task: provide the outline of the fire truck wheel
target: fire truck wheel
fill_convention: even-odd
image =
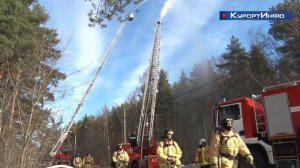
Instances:
[[[253,155],[254,161],[256,168],[267,168],[268,166],[267,162],[266,161],[265,157],[262,153],[257,150],[252,150],[254,149],[250,150],[252,155]]]
[[[139,168],[139,166],[137,162],[133,162],[131,166],[131,168]]]

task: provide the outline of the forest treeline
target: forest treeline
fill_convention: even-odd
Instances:
[[[228,99],[245,96],[251,97],[252,94],[259,94],[264,87],[293,81],[300,79],[300,3],[286,1],[271,8],[271,10],[293,10],[295,19],[288,21],[271,21],[269,32],[250,32],[248,38],[251,43],[242,45],[238,37],[232,36],[222,55],[194,64],[190,72],[182,71],[177,81],[170,83],[167,70],[160,70],[155,113],[154,134],[158,140],[163,130],[169,128],[175,130],[174,138],[180,146],[183,152],[182,163],[190,163],[194,161],[194,151],[201,138],[209,139],[213,130],[212,125],[212,111],[214,104],[223,99]],[[45,24],[49,18],[45,10],[38,2],[31,0],[2,0],[0,4],[0,90],[0,147],[2,151],[0,155],[0,168],[19,168],[38,167],[41,163],[49,158],[49,153],[52,146],[59,138],[62,128],[62,122],[54,119],[55,114],[51,108],[52,103],[60,100],[66,93],[59,89],[59,81],[65,80],[68,76],[59,70],[57,64],[62,56],[64,48],[60,44],[56,29],[47,28]],[[143,77],[141,77],[141,85],[121,104],[112,108],[106,107],[99,109],[99,116],[87,116],[75,123],[64,144],[72,149],[72,152],[84,155],[89,152],[94,156],[95,162],[103,167],[108,164],[116,144],[122,142],[124,138],[123,128],[124,110],[126,114],[126,135],[128,139],[129,132],[137,130],[141,107],[143,82]],[[194,57],[202,57],[200,54]]]

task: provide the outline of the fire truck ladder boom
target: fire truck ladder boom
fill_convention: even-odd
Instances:
[[[95,82],[102,68],[111,52],[121,34],[124,27],[128,19],[130,22],[133,18],[133,13],[136,9],[135,7],[134,11],[129,13],[126,18],[122,22],[119,29],[118,30],[116,35],[112,41],[102,60],[102,61],[97,70],[87,89],[84,94],[79,103],[74,113],[73,114],[71,119],[67,125],[64,129],[60,137],[56,143],[53,147],[50,152],[50,156],[52,157],[56,154],[60,147],[63,143],[67,136],[74,122],[76,116],[80,110],[86,98]]]
[[[149,143],[147,144],[151,144],[150,142],[152,138],[153,134],[153,127],[155,110],[156,96],[158,80],[159,66],[160,43],[161,22],[157,22],[156,29],[156,31],[154,39],[154,44],[152,50],[151,57],[149,61],[149,67],[148,67],[146,79],[144,84],[144,88],[142,105],[140,118],[139,123],[137,138],[137,142],[139,146],[143,147],[143,144],[144,138],[148,138],[147,139]]]

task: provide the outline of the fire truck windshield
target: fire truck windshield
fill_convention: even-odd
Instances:
[[[218,125],[220,125],[220,121],[224,118],[233,118],[231,119],[236,120],[240,119],[240,113],[239,104],[230,104],[232,105],[228,105],[220,107],[218,111]]]

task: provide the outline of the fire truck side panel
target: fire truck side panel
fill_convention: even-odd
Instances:
[[[270,90],[262,92],[262,96],[266,96],[275,94],[284,93],[284,92],[287,93],[289,106],[289,110],[291,114],[292,118],[293,128],[294,126],[294,132],[296,133],[300,126],[300,85],[295,85],[293,86],[285,87],[278,89]]]
[[[299,85],[291,88],[291,92],[290,90],[288,93],[290,108],[291,113],[294,127],[294,131],[297,133],[300,128],[300,87]],[[296,135],[299,137],[300,135]]]
[[[300,132],[299,128],[300,124],[300,85],[295,85],[296,83],[293,85],[286,85],[280,88],[275,88],[269,87],[268,90],[264,90],[262,93],[264,100],[265,109],[267,114],[267,122],[269,133],[268,139],[271,140],[271,143],[274,156],[275,164],[277,168],[289,167],[300,167],[300,157],[299,152],[300,142],[299,140],[300,136]],[[274,87],[281,86],[279,85]]]
[[[272,139],[276,137],[281,137],[292,136],[294,135],[294,131],[290,113],[287,95],[287,93],[279,93],[277,94],[264,96],[264,101],[266,113],[267,122],[269,139]]]

